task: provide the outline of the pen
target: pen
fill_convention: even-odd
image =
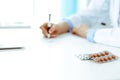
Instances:
[[[19,49],[23,49],[23,47],[3,47],[1,48],[0,49],[1,50],[8,50]]]
[[[48,33],[47,37],[50,38],[50,34],[49,30],[51,27],[51,14],[49,14],[48,25]]]

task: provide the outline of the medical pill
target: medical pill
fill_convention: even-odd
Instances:
[[[98,53],[95,55],[98,57],[102,56]]]
[[[109,60],[106,58],[104,58],[105,63],[107,61]]]
[[[95,56],[97,55],[93,54],[93,58],[97,57]]]
[[[102,58],[99,59],[101,63],[102,62],[105,60]]]
[[[98,57],[98,54],[95,53],[94,56],[97,57]]]
[[[101,53],[104,54],[105,57],[106,53],[105,52]]]
[[[108,60],[112,60],[112,57],[110,56],[107,57]]]
[[[104,51],[105,55],[108,55],[110,53],[108,51]]]
[[[96,62],[100,62],[100,59],[98,58],[95,59]]]
[[[102,52],[101,51],[100,56],[104,56],[106,55]]]
[[[113,60],[114,59],[117,57],[114,55],[111,56]]]

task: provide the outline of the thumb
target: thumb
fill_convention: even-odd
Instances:
[[[51,37],[52,38],[57,37],[58,36],[58,32],[57,28],[58,26],[57,25],[53,25],[49,31],[50,31]]]
[[[50,28],[49,33],[51,34],[55,32],[56,30],[56,25],[54,25]]]

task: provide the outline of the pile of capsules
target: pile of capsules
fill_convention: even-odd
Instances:
[[[110,52],[108,51],[103,51],[101,52],[88,54],[82,54],[78,56],[76,56],[82,60],[92,60],[98,63],[102,63],[112,61],[117,59],[118,57]]]

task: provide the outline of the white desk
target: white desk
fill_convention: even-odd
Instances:
[[[120,49],[103,45],[90,43],[84,39],[78,37],[71,34],[68,34],[62,35],[54,39],[44,39],[39,29],[35,29],[31,28],[32,29],[1,29],[0,32],[0,44],[5,45],[13,43],[13,42],[17,44],[25,47],[25,49],[20,50],[16,50],[0,51],[0,80],[120,80],[120,75],[119,77],[120,71],[120,65],[119,60],[112,62],[103,64],[99,64],[89,61],[82,61],[75,57],[75,54],[85,53],[102,51],[103,50],[108,50],[119,56],[120,56]]]

